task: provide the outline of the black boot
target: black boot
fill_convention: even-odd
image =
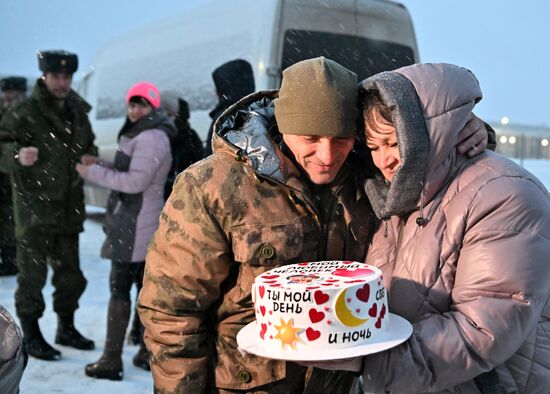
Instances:
[[[122,380],[123,376],[122,351],[125,336],[130,316],[130,301],[110,298],[109,305],[107,327],[107,334],[104,352],[97,362],[89,364],[85,367],[85,372],[87,376],[100,379]]]
[[[134,365],[147,371],[150,371],[149,357],[149,353],[145,345],[143,338],[144,327],[140,324],[139,334],[140,347],[138,352],[133,358],[133,363]]]
[[[74,326],[74,314],[70,314],[68,315],[59,315],[58,320],[58,325],[55,343],[58,344],[71,347],[82,350],[92,350],[96,347],[93,341],[86,338],[79,333]]]
[[[123,367],[121,355],[117,352],[104,351],[101,357],[97,362],[85,365],[85,374],[90,377],[100,379],[118,380],[118,381],[123,379]]]
[[[130,331],[127,338],[128,344],[132,345],[136,345],[140,344],[140,334],[141,326],[138,313],[137,314],[137,309],[134,309],[134,313]]]
[[[38,324],[38,320],[34,318],[20,318],[21,324],[23,332],[25,345],[28,355],[39,359],[51,361],[59,360],[61,357],[61,353],[46,342],[42,335]]]

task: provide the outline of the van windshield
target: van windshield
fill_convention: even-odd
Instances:
[[[357,74],[359,81],[380,72],[391,70],[415,63],[413,49],[403,45],[390,42],[349,35],[301,30],[286,30],[284,38],[281,71],[295,63],[306,59],[323,56],[339,63]]]

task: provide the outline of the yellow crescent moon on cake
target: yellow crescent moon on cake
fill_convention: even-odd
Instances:
[[[367,319],[360,319],[354,316],[349,309],[346,304],[346,289],[338,295],[335,305],[335,312],[337,317],[343,325],[350,327],[356,327],[363,324],[370,319],[366,318]]]

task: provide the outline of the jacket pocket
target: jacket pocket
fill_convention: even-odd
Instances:
[[[239,350],[235,349],[227,349],[218,353],[218,358],[215,370],[215,384],[218,389],[229,389],[250,390],[285,378],[286,372],[286,362],[279,360],[273,360],[256,356],[248,353],[243,356]]]
[[[297,262],[302,254],[304,246],[304,237],[303,224],[298,220],[287,223],[272,225],[253,227],[239,228],[233,232],[233,251],[235,260],[245,265],[253,266],[257,267],[262,266],[277,266]]]

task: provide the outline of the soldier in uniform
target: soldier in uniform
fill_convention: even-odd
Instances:
[[[0,276],[13,275],[17,274],[16,259],[16,253],[13,216],[12,196],[9,175],[0,172],[0,270]],[[25,78],[21,77],[8,77],[0,80],[0,88],[2,92],[2,97],[0,100],[0,120],[5,112],[11,108],[17,103],[25,98],[25,94],[27,89],[27,82]]]
[[[53,308],[58,316],[58,326],[55,343],[86,350],[94,349],[94,343],[80,334],[74,326],[74,314],[78,306],[78,301],[86,286],[86,280],[80,268],[79,257],[79,234],[83,229],[85,214],[83,196],[83,181],[75,170],[75,164],[79,162],[89,164],[96,161],[97,151],[87,113],[92,108],[71,89],[72,77],[77,68],[78,59],[75,54],[60,50],[38,52],[39,67],[43,74],[38,80],[31,96],[6,113],[0,123],[0,139],[1,145],[0,170],[10,173],[14,202],[15,232],[17,244],[18,286],[15,295],[16,312],[20,320],[29,356],[48,360],[60,359],[60,352],[52,347],[42,336],[38,322],[43,313],[45,306],[41,291],[46,281],[48,263],[53,270],[52,282],[55,288],[53,296]]]
[[[214,154],[187,169],[180,175],[160,217],[160,225],[148,250],[143,286],[139,296],[139,313],[145,328],[145,343],[152,354],[151,365],[156,391],[164,393],[229,393],[252,392],[287,393],[349,393],[355,378],[348,372],[311,369],[289,362],[241,354],[237,348],[236,337],[238,331],[255,318],[250,288],[256,276],[279,266],[305,261],[326,260],[362,260],[378,222],[362,188],[367,169],[360,154],[353,150],[357,117],[357,92],[356,75],[335,62],[321,57],[300,62],[284,70],[280,91],[258,92],[243,98],[220,116],[214,126]]]

